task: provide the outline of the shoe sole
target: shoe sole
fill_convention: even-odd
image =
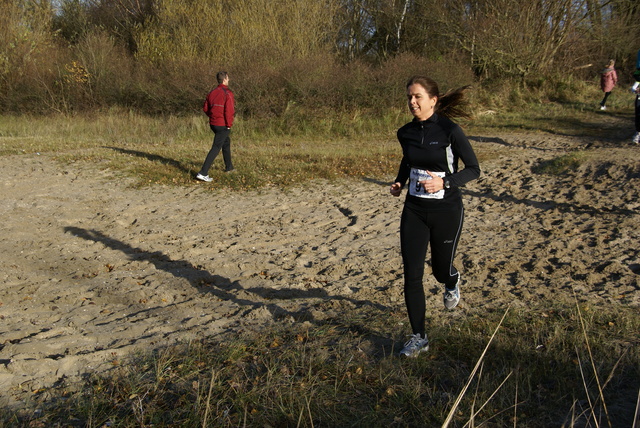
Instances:
[[[446,300],[443,295],[443,302],[446,310],[452,310],[456,307],[457,307],[460,301],[461,300],[460,295],[459,287],[461,283],[461,277],[459,274],[458,280],[456,284],[455,288],[458,289],[458,296],[457,300],[453,306],[449,307],[447,305],[447,300]],[[445,294],[446,296],[446,291]]]
[[[429,349],[429,343],[428,345],[413,353],[408,355],[404,353],[400,352],[399,354],[401,357],[410,358],[417,358],[420,353],[427,352]]]
[[[460,302],[461,299],[459,295],[453,306],[448,306],[447,303],[448,301],[443,297],[443,302],[445,309],[450,310],[452,310],[456,308]]]
[[[460,301],[460,299],[458,299],[458,301],[452,306],[450,306],[450,307],[445,304],[445,309],[450,310],[451,310],[455,309],[458,305]]]
[[[456,308],[460,302],[461,299],[459,294],[458,293],[458,297],[454,304],[452,306],[448,306],[447,303],[450,301],[448,301],[443,297],[443,302],[446,310],[452,310]]]

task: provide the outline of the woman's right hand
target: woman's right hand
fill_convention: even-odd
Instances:
[[[390,186],[390,192],[392,196],[399,197],[401,193],[402,189],[402,184],[398,182],[394,183]]]

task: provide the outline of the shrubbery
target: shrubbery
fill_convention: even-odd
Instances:
[[[529,16],[523,23],[510,21],[509,13],[491,18],[492,25],[483,29],[483,37],[477,38],[478,25],[502,0],[490,0],[472,15],[457,7],[463,2],[452,1],[450,9],[435,12],[444,5],[428,0],[382,3],[378,9],[363,1],[311,0],[262,0],[206,3],[158,0],[130,1],[98,0],[90,2],[62,0],[55,11],[51,3],[29,0],[10,0],[0,3],[0,113],[83,112],[115,107],[136,110],[142,113],[187,114],[199,111],[204,96],[215,84],[214,74],[220,70],[230,71],[240,114],[245,118],[264,120],[286,119],[287,115],[310,120],[347,112],[381,114],[404,103],[403,86],[410,74],[426,74],[436,79],[444,90],[473,83],[477,90],[477,101],[489,107],[534,101],[567,101],[574,98],[586,81],[596,87],[600,64],[610,57],[617,57],[622,81],[631,75],[638,46],[631,46],[638,28],[630,26],[640,11],[623,9],[624,0],[612,14],[588,15],[606,17],[611,25],[596,28],[628,28],[627,32],[597,36],[594,22],[570,21],[579,12],[551,9]],[[539,35],[529,40],[525,56],[517,55],[519,40],[532,31]],[[551,18],[566,12],[564,27],[556,29]],[[552,49],[540,32],[540,26],[553,38]],[[545,61],[531,62],[538,48]],[[428,19],[419,19],[430,10]]]

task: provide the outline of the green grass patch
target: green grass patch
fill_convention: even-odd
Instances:
[[[468,314],[452,323],[435,317],[427,324],[432,348],[418,359],[401,359],[397,355],[405,313],[381,313],[365,308],[349,311],[342,318],[303,324],[279,323],[260,333],[249,333],[226,340],[204,340],[171,346],[132,357],[110,375],[95,375],[78,390],[62,384],[47,392],[52,397],[37,415],[18,412],[2,414],[0,426],[222,426],[319,426],[336,427],[441,426],[450,412],[453,418],[450,426],[516,426],[520,427],[579,426],[597,416],[602,426],[630,426],[640,379],[640,355],[637,336],[640,320],[633,308],[604,311],[600,308],[547,302],[535,308]],[[468,390],[462,395],[462,386],[470,380]],[[606,416],[604,403],[611,409]]]
[[[584,152],[573,152],[545,161],[541,162],[533,168],[534,172],[539,174],[560,175],[564,174],[565,172],[575,170],[586,160],[587,156]]]

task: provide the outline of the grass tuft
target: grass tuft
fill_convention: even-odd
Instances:
[[[533,172],[540,174],[545,174],[559,176],[569,171],[575,171],[580,167],[586,158],[585,152],[572,152],[546,161],[542,161],[537,165],[532,168]]]

